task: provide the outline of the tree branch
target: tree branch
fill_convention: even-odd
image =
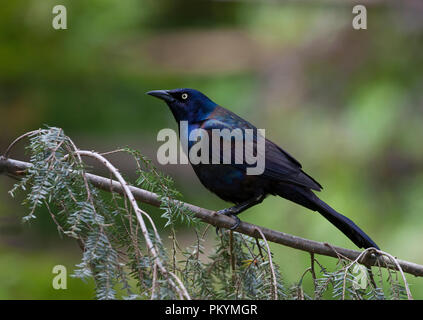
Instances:
[[[263,238],[257,231],[257,227],[261,230],[267,241],[269,241],[314,254],[318,254],[337,258],[341,256],[353,261],[360,257],[362,251],[358,251],[334,246],[328,244],[307,239],[262,227],[242,221],[235,231],[256,238]],[[396,259],[397,263],[393,263],[390,258],[383,256],[378,256],[374,255],[364,255],[357,261],[367,266],[379,265],[397,270],[401,268],[403,272],[422,277],[423,275],[423,266],[410,262]],[[205,222],[217,227],[229,229],[233,225],[233,221],[230,217],[216,214],[216,212],[187,203],[183,203],[185,207],[194,212],[195,216]],[[12,176],[19,176],[32,165],[30,163],[6,158],[0,155],[0,173],[6,173]],[[123,194],[124,190],[120,182],[96,175],[87,173],[86,177],[89,182],[96,187],[103,190]],[[135,199],[160,208],[161,203],[157,194],[138,188],[132,186],[128,186]]]

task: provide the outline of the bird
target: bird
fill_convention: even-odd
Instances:
[[[235,221],[231,229],[236,230],[241,222],[238,215],[249,208],[259,204],[269,195],[282,197],[306,208],[319,213],[349,238],[359,248],[379,248],[374,241],[351,220],[338,212],[319,198],[315,193],[322,190],[322,185],[309,175],[303,171],[301,164],[290,154],[273,142],[266,138],[264,142],[264,171],[260,174],[247,174],[247,169],[252,166],[245,161],[236,163],[232,158],[230,163],[221,161],[217,163],[211,161],[207,163],[194,163],[189,159],[195,173],[204,187],[225,201],[235,205],[216,212],[232,217]],[[203,129],[211,138],[213,129],[226,129],[233,130],[240,129],[245,132],[249,129],[255,132],[252,139],[253,143],[257,144],[258,136],[256,127],[236,114],[214,102],[199,90],[185,88],[149,91],[147,94],[162,100],[167,104],[179,126],[185,120],[188,130],[180,131],[180,140],[185,139],[194,129]],[[219,150],[210,150],[210,156],[222,160],[222,144]],[[194,143],[189,142],[188,151],[193,147]]]

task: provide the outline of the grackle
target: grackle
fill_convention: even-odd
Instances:
[[[223,214],[233,217],[236,222],[231,229],[236,229],[240,223],[237,215],[247,209],[262,202],[267,195],[277,195],[321,214],[341,231],[360,248],[378,247],[372,239],[368,236],[352,221],[336,211],[316,196],[311,190],[321,191],[322,187],[317,181],[303,171],[300,163],[284,150],[269,140],[265,138],[265,166],[261,175],[247,175],[248,162],[236,163],[233,158],[230,163],[201,163],[191,164],[196,174],[203,185],[222,199],[235,204],[235,206],[218,211],[219,214]],[[193,89],[176,89],[172,90],[157,90],[146,93],[165,101],[170,108],[179,126],[181,121],[188,122],[188,129],[184,134],[189,135],[192,130],[201,128],[207,132],[211,138],[213,129],[227,129],[231,130],[240,129],[244,132],[248,129],[257,130],[253,125],[230,111],[216,104],[201,92]],[[212,155],[222,158],[222,149],[220,153]],[[193,144],[189,143],[189,150]],[[257,134],[255,134],[253,139],[257,138]]]

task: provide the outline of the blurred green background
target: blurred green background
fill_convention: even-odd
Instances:
[[[98,0],[84,1],[16,0],[3,2],[0,12],[0,153],[18,135],[46,124],[63,128],[79,147],[103,152],[127,145],[154,159],[160,143],[156,141],[157,132],[164,127],[176,128],[172,115],[164,104],[146,95],[147,90],[191,87],[203,91],[215,101],[266,130],[266,136],[287,150],[302,162],[304,169],[326,188],[319,196],[361,226],[384,250],[401,259],[423,264],[423,146],[423,3],[419,1],[386,2],[373,0],[367,7],[368,30],[355,30],[351,27],[353,2],[336,0],[256,2],[252,1]],[[93,299],[93,283],[86,284],[77,279],[68,278],[68,290],[54,290],[51,285],[53,265],[64,264],[70,274],[82,255],[76,243],[59,237],[48,213],[40,210],[36,221],[22,225],[21,218],[27,212],[18,199],[12,199],[7,192],[15,181],[0,175],[0,299]],[[339,231],[319,215],[279,198],[269,197],[264,203],[241,214],[243,220],[277,230],[354,249],[354,245]],[[189,166],[158,167],[174,178],[186,201],[209,209],[220,209],[228,205],[202,187]],[[297,282],[309,264],[309,254],[277,245],[270,245],[287,284]],[[52,7],[61,3],[67,7],[67,30],[53,30]],[[112,160],[129,176],[133,178],[134,164],[125,157],[113,156]],[[408,276],[414,298],[423,298],[423,279]],[[177,233],[188,246],[193,235],[189,229],[182,228]],[[11,158],[27,160],[22,144],[13,150]],[[336,259],[317,257],[328,268],[335,267]],[[147,207],[160,225],[160,211]],[[312,282],[308,275],[304,280],[305,290],[312,290]]]

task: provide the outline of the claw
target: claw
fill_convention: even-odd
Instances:
[[[220,228],[218,227],[215,228],[216,232],[217,237],[219,234],[219,232]]]
[[[216,212],[217,214],[221,214],[225,215],[234,219],[235,221],[234,225],[231,228],[230,226],[230,230],[235,230],[240,225],[241,221],[237,215],[233,214],[231,208],[225,208],[227,209],[223,209]],[[219,228],[220,227],[216,227],[216,234],[218,234]]]
[[[230,216],[235,220],[235,224],[229,229],[231,230],[235,230],[240,225],[241,221],[238,216],[231,214]]]

